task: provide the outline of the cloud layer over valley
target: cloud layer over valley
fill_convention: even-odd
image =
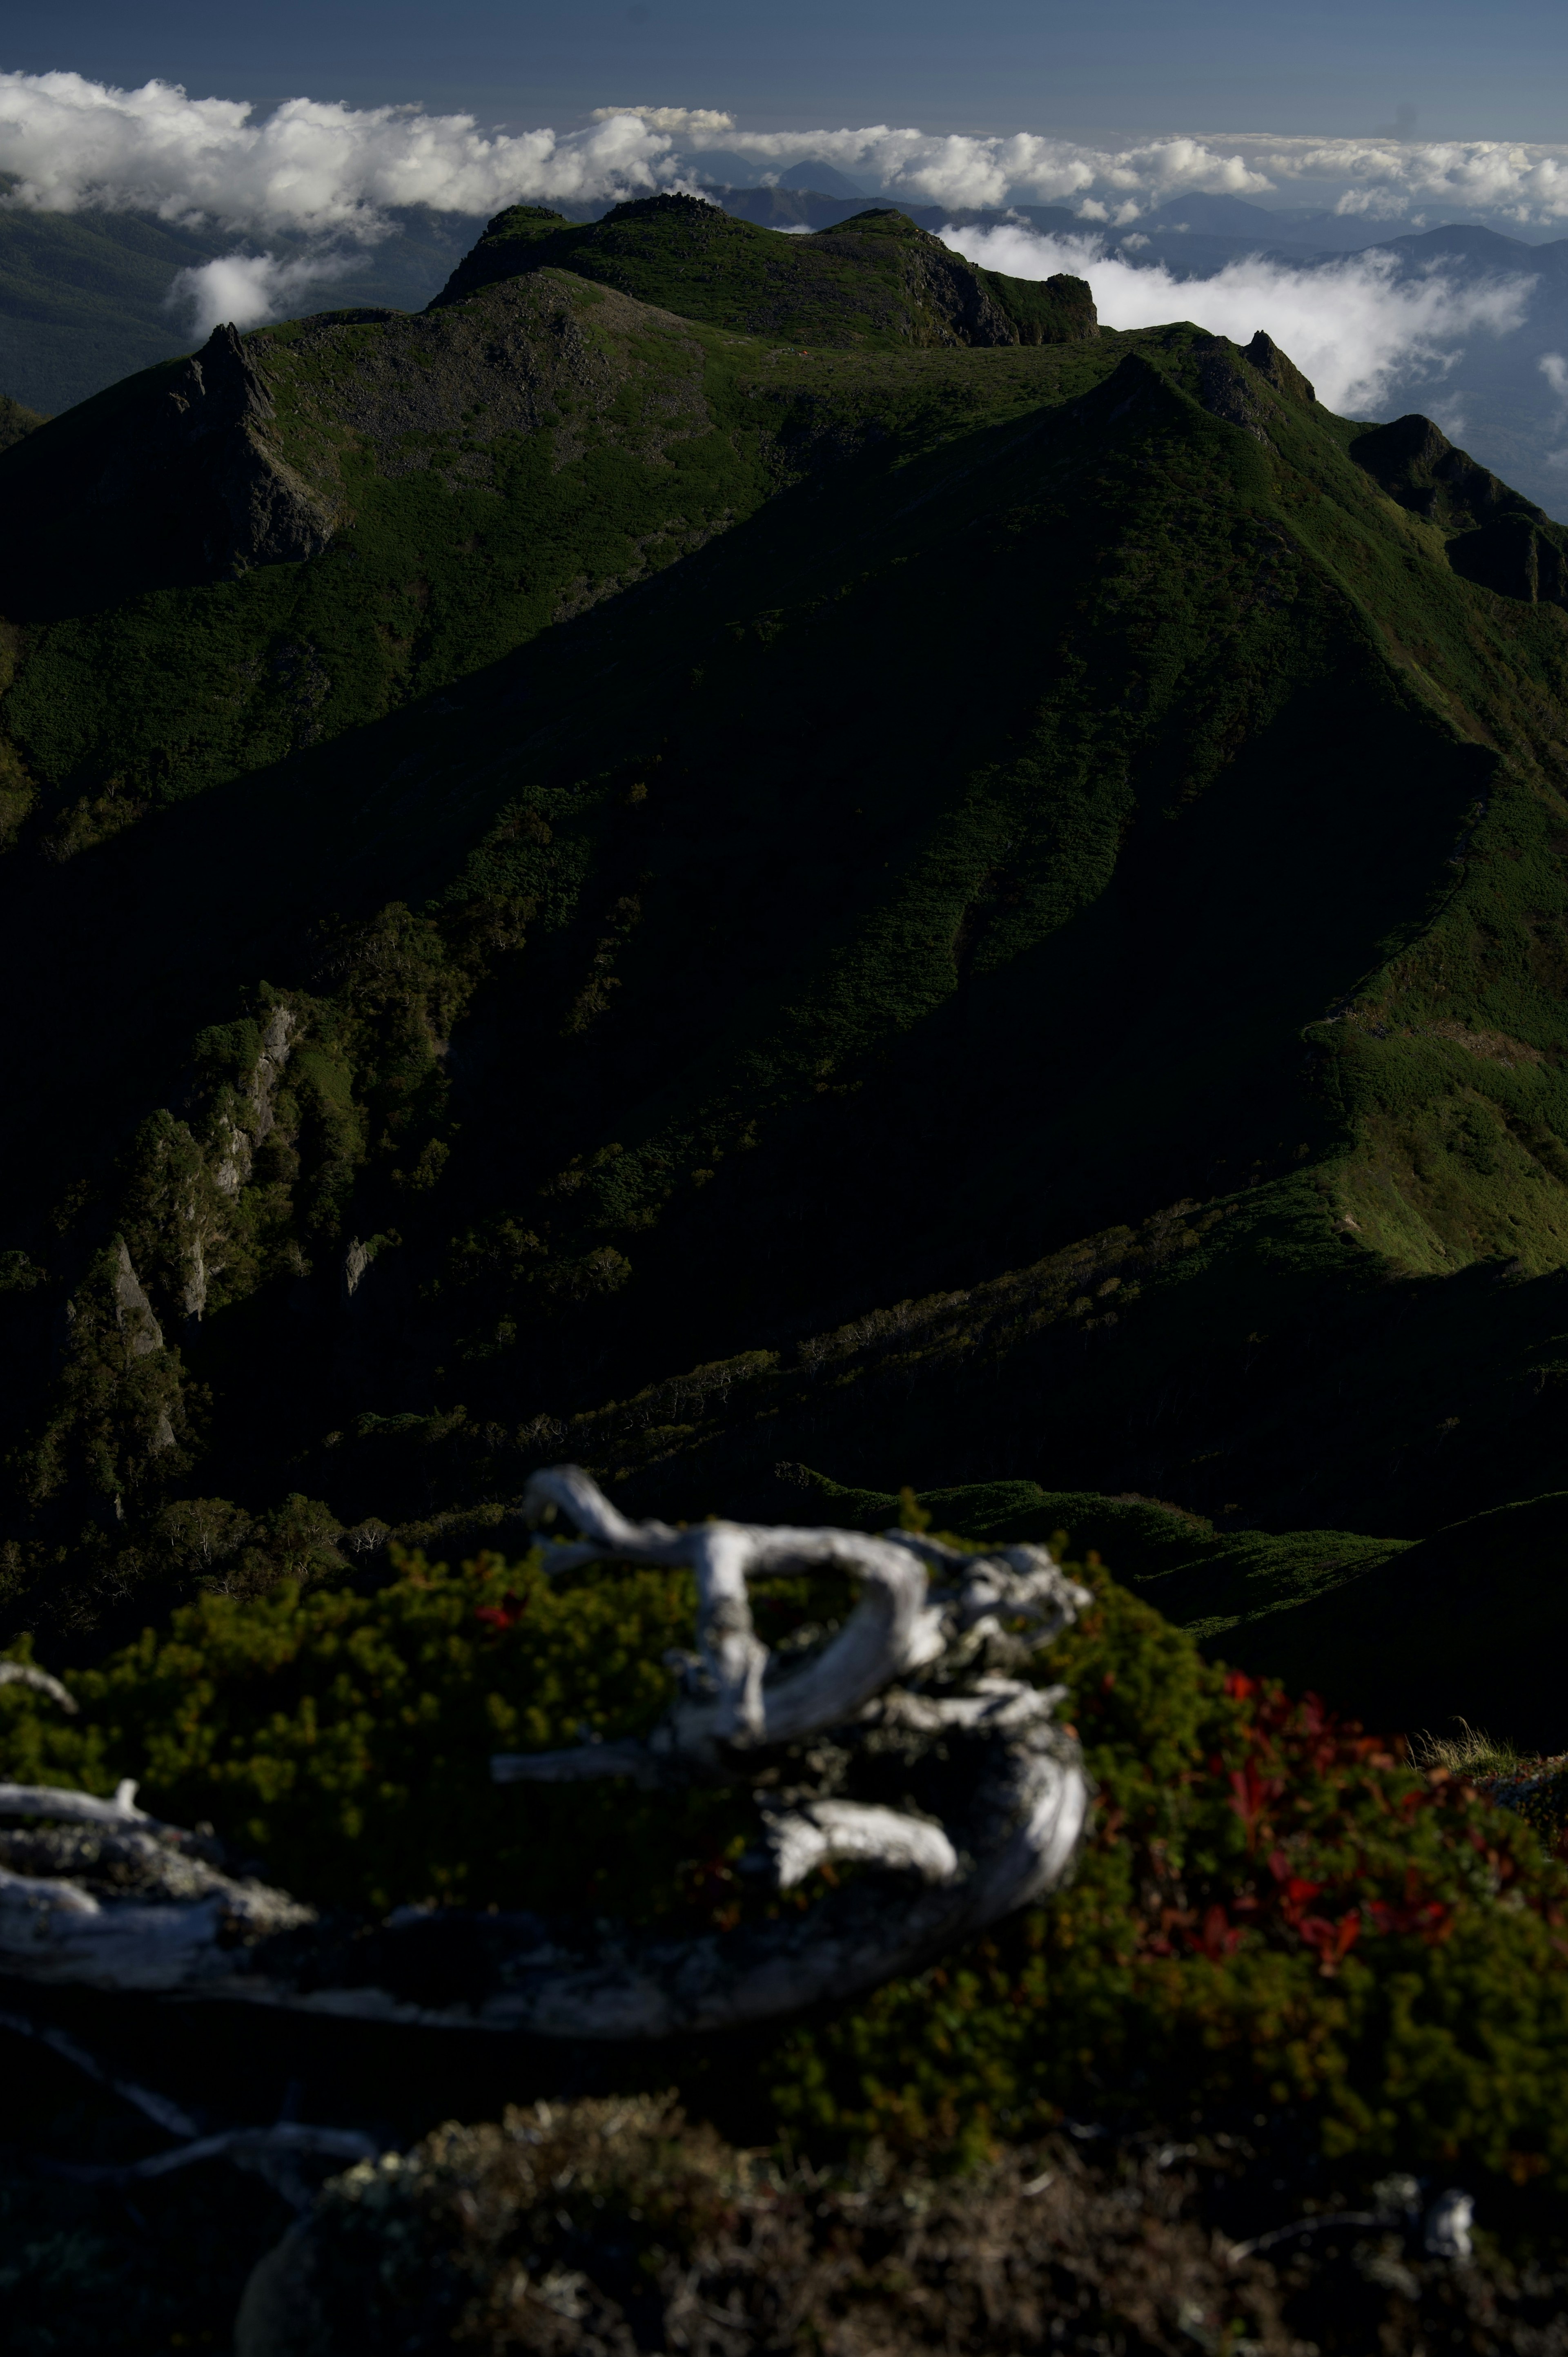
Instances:
[[[487,127],[470,114],[294,98],[268,112],[155,81],[128,91],[55,72],[0,74],[0,220],[6,213],[136,212],[166,224],[197,249],[167,290],[170,332],[204,334],[221,319],[246,328],[329,300],[424,302],[484,218],[519,200],[564,207],[582,216],[659,189],[810,184],[813,168],[843,189],[908,205],[972,258],[1023,277],[1066,270],[1089,277],[1105,323],[1122,328],[1185,317],[1243,341],[1262,326],[1307,372],[1330,407],[1365,416],[1420,405],[1455,432],[1482,430],[1496,465],[1539,497],[1561,496],[1568,402],[1568,274],[1551,254],[1472,232],[1473,251],[1384,249],[1390,241],[1460,216],[1541,242],[1568,229],[1568,145],[1184,135],[1100,146],[1025,131],[993,138],[884,125],[751,133],[716,108],[609,106],[568,129]],[[1018,206],[1059,208],[1047,217],[994,218]]]
[[[111,89],[67,72],[33,76],[0,73],[0,173],[15,177],[5,201],[38,210],[136,210],[184,224],[211,222],[242,231],[378,234],[390,209],[416,205],[465,213],[486,213],[518,200],[609,201],[673,182],[674,128],[708,136],[727,119],[665,109],[659,120],[619,111],[579,132],[483,132],[468,115],[435,116],[402,105],[362,110],[298,97],[261,118],[244,102],[191,98],[178,87],[152,82],[133,92]]]
[[[969,208],[1026,201],[1070,204],[1086,221],[1121,221],[1188,192],[1280,199],[1306,193],[1341,213],[1411,220],[1477,212],[1540,227],[1568,221],[1568,145],[1178,135],[1113,148],[1026,132],[986,137],[885,125],[747,134],[721,110],[679,107],[604,107],[581,129],[485,130],[470,114],[432,114],[413,105],[360,108],[298,96],[264,114],[242,101],[196,97],[157,81],[128,91],[67,72],[0,74],[0,173],[10,177],[6,202],[41,210],[142,209],[173,222],[211,222],[252,234],[346,231],[373,236],[390,209],[413,205],[485,214],[510,201],[606,202],[682,182],[718,145],[766,181],[801,158],[815,158],[908,200]]]
[[[1320,400],[1340,414],[1378,413],[1398,382],[1445,377],[1461,357],[1465,337],[1510,334],[1523,324],[1532,280],[1521,276],[1457,283],[1436,272],[1407,276],[1392,254],[1374,251],[1310,266],[1294,266],[1257,254],[1230,262],[1211,277],[1177,279],[1164,265],[1135,265],[1091,238],[1047,238],[1013,226],[968,229],[947,225],[943,241],[979,264],[1018,276],[1036,279],[1062,271],[1090,279],[1101,320],[1117,329],[1143,328],[1185,318],[1243,344],[1262,327],[1314,382]]]

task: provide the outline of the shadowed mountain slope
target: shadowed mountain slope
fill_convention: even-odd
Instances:
[[[166,1569],[188,1501],[317,1497],[338,1518],[397,1520],[510,1493],[540,1455],[576,1454],[650,1501],[744,1509],[800,1458],[873,1488],[1017,1473],[1053,1489],[1173,1497],[1217,1523],[1375,1531],[1403,1539],[1561,1481],[1562,1265],[1568,1251],[1566,616],[1455,570],[1452,519],[1411,511],[1266,338],[1243,351],[1188,327],[1044,345],[829,347],[836,294],[801,350],[653,306],[572,267],[528,266],[413,317],[332,313],[209,348],[35,432],[0,460],[0,489],[23,520],[0,589],[14,652],[0,969],[10,1005],[46,1010],[6,1034],[6,1094],[30,1146],[4,1176],[11,1616],[83,1615]]]

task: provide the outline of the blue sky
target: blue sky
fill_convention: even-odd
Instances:
[[[1165,131],[1373,134],[1412,108],[1419,138],[1559,140],[1568,134],[1568,10],[1542,0],[1307,0],[1290,7],[1262,0],[791,0],[784,6],[748,0],[612,0],[595,5],[497,0],[271,0],[244,10],[199,0],[11,0],[0,65],[33,73],[61,68],[124,86],[164,77],[192,91],[271,102],[294,95],[472,110],[488,123],[569,124],[607,102],[722,107],[757,131],[809,124],[883,123],[986,133],[1026,128],[1090,138]]]

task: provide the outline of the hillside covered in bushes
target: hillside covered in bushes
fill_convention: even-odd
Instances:
[[[1214,2157],[1214,2196],[1236,2242],[1297,2213],[1377,2212],[1393,2179],[1468,2192],[1499,2250],[1538,2244],[1568,2173],[1562,2092],[1568,2080],[1568,1883],[1530,1825],[1466,1783],[1238,1672],[1225,1672],[1092,1563],[1090,1609],[1039,1658],[1038,1679],[1063,1684],[1098,1792],[1090,1835],[1070,1888],[926,1974],[796,2024],[726,2040],[601,2050],[510,2040],[503,2083],[543,2109],[608,2083],[644,2104],[670,2086],[736,2146],[811,2158],[844,2191],[892,2167],[934,2186],[1076,2134],[1094,2169],[1160,2146]],[[496,1744],[544,1748],[585,1728],[607,1740],[646,1727],[670,1689],[659,1655],[690,1631],[693,1598],[685,1576],[612,1568],[550,1579],[537,1554],[521,1563],[489,1555],[456,1568],[413,1558],[374,1593],[281,1583],[252,1601],[210,1597],[98,1668],[71,1674],[76,1717],[17,1684],[0,1689],[0,1776],[108,1792],[128,1773],[158,1815],[212,1826],[227,1851],[314,1902],[378,1916],[399,1905],[499,1906],[726,1930],[758,1901],[737,1873],[746,1810],[736,1792],[628,1795],[623,1786],[497,1791],[485,1770]],[[207,2104],[306,2059],[295,2100],[314,2119],[366,2102],[377,2032],[347,2023],[326,2044],[263,2024],[242,2061],[220,2060]],[[401,2143],[433,2083],[459,2086],[482,2062],[432,2054],[453,2032],[405,2032],[409,2085],[370,2104],[378,2132]],[[418,2300],[433,2299],[449,2265],[478,2298],[503,2253],[474,2270],[427,2216]],[[831,1592],[782,1579],[757,1591],[771,1637],[833,1608]],[[742,2169],[677,2122],[666,2133],[677,2180]],[[317,2232],[364,2236],[371,2184],[352,2179]],[[150,2050],[184,2095],[194,2058],[166,2024]],[[1272,2274],[1221,2287],[1222,2302],[1284,2298]],[[1176,2225],[1205,2212],[1191,2186],[1173,2198],[1144,2187]],[[77,2004],[73,2030],[123,2039],[113,2014]],[[1171,2256],[1144,2289],[1157,2312],[1186,2261]],[[601,2294],[623,2298],[607,2277],[596,2226],[587,2264]],[[130,2160],[122,2121],[99,2130],[106,2159]],[[256,2257],[277,2222],[263,2201],[252,2227]],[[400,2176],[374,2201],[426,2200]],[[527,2277],[560,2266],[516,2247]],[[493,2232],[516,2235],[515,2191]],[[219,2298],[223,2272],[181,2298]],[[1253,2157],[1236,2179],[1238,2138]]]
[[[1066,1538],[1091,1604],[1042,1655],[1097,1792],[1071,1883],[919,1973],[733,2039],[598,2046],[64,1988],[0,2006],[22,2065],[0,2281],[35,2349],[221,2345],[251,2265],[302,2222],[245,2297],[249,2357],[280,2347],[511,2348],[1030,2346],[1133,2349],[1563,2346],[1568,1947],[1554,1766],[1568,1739],[1558,1695],[1568,1223],[1568,537],[1423,421],[1341,420],[1268,338],[1100,329],[1081,283],[1003,280],[885,210],[792,238],[674,197],[582,223],[504,212],[424,313],[347,309],[211,341],[16,436],[0,454],[0,960],[14,1150],[0,1171],[0,1777],[109,1798],[125,1781],[212,1857],[321,1910],[350,1961],[383,1921],[593,1923],[599,1940],[739,1938],[772,1905],[744,1872],[751,1803],[732,1785],[494,1787],[488,1759],[646,1733],[693,1622],[688,1575],[622,1564],[553,1576],[514,1509],[539,1466],[576,1459],[637,1513],[876,1529],[924,1518],[994,1547]],[[806,1648],[846,1609],[830,1583],[782,1578],[757,1595],[768,1642]],[[4,1835],[12,1909],[63,1852],[27,1825]],[[1472,1775],[1442,1731],[1464,1717],[1500,1739]],[[259,2122],[327,2135],[304,2177]],[[171,2119],[223,2150],[172,2167]]]
[[[1562,1251],[1560,707],[1565,630],[1545,555],[1514,579],[1492,546],[1555,531],[1442,439],[1397,447],[1329,414],[1267,338],[1241,351],[1188,328],[1041,342],[937,343],[894,299],[908,239],[883,214],[822,247],[661,199],[585,229],[505,217],[428,314],[336,313],[214,343],[27,435],[0,458],[8,505],[5,927],[13,995],[47,1012],[6,1039],[7,1082],[30,1141],[5,1178],[7,1625],[86,1626],[194,1555],[171,1528],[258,1528],[303,1497],[339,1533],[502,1502],[541,1457],[575,1453],[643,1497],[768,1512],[778,1463],[816,1466],[842,1487],[1027,1477],[1045,1489],[1165,1499],[1227,1531],[1328,1529],[1401,1542],[1561,1486],[1555,1402]],[[766,282],[805,302],[819,273],[851,303],[845,339],[778,344],[724,307]]]

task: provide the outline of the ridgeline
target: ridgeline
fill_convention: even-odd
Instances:
[[[14,1149],[5,1173],[5,1621],[91,1649],[221,1568],[340,1566],[355,1531],[486,1528],[541,1458],[579,1457],[646,1509],[770,1512],[830,1490],[1019,1480],[1051,1497],[1170,1501],[1252,1584],[1177,1613],[1285,1667],[1285,1634],[1442,1527],[1535,1498],[1532,1547],[1555,1545],[1568,1253],[1566,534],[1417,419],[1375,429],[1334,416],[1264,335],[1243,350],[1193,327],[1101,330],[1086,286],[978,271],[895,212],[790,237],[669,197],[580,226],[526,207],[502,213],[426,312],[335,312],[209,343],[26,432],[5,452],[3,946]],[[1468,1643],[1430,1691],[1458,1709],[1478,1660]]]

